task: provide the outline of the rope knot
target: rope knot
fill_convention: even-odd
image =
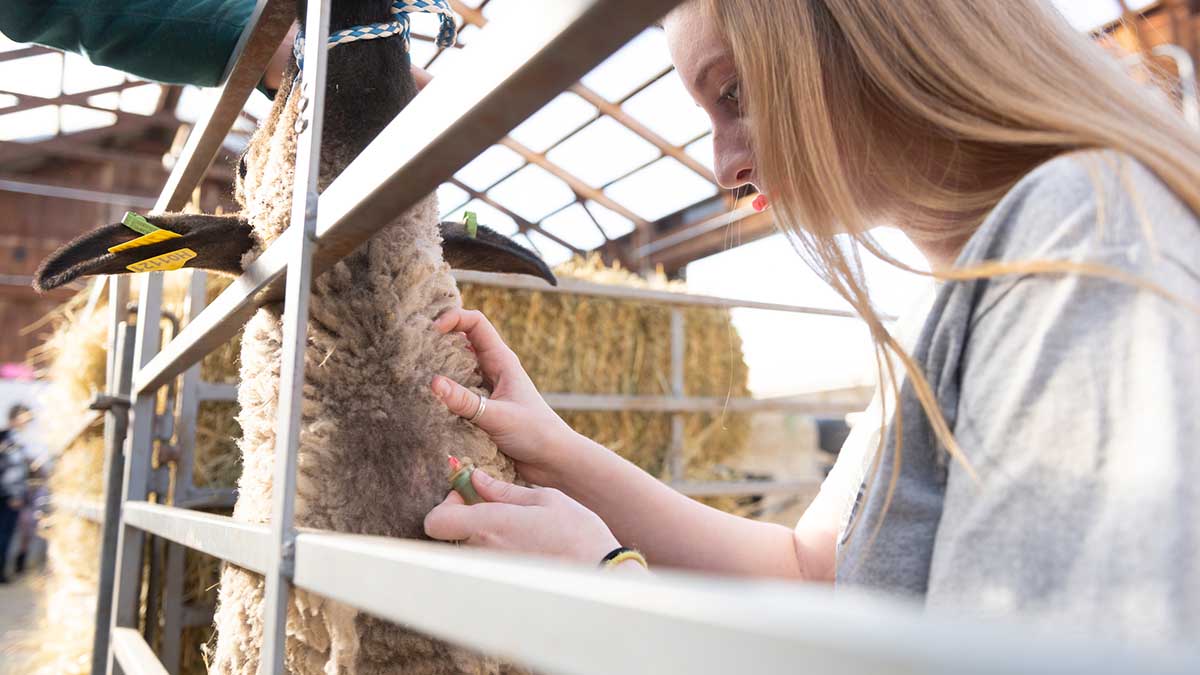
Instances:
[[[447,0],[393,0],[390,10],[391,20],[386,22],[380,22],[356,26],[331,33],[328,39],[328,47],[360,40],[378,39],[396,36],[400,36],[407,52],[411,39],[410,14],[419,13],[437,14],[440,18],[440,28],[436,43],[443,48],[451,47],[455,42],[457,34],[457,28],[454,15],[448,5]],[[304,45],[303,24],[296,38],[293,49],[299,68],[303,70],[303,51]]]

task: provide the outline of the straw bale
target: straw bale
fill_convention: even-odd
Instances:
[[[670,306],[664,303],[507,289],[473,284],[461,284],[464,306],[481,310],[494,322],[542,392],[637,395],[670,395]],[[685,393],[689,396],[732,398],[748,396],[747,368],[742,357],[742,346],[727,309],[688,307],[684,309],[685,327]],[[671,438],[671,414],[635,412],[566,412],[562,416],[575,430],[598,441],[657,477],[666,477],[666,460]],[[744,413],[685,414],[684,457],[687,477],[694,479],[712,478],[715,465],[742,451],[749,434],[749,418]],[[684,283],[669,281],[660,273],[646,279],[616,266],[608,267],[595,256],[585,259],[577,258],[555,270],[561,278],[685,293]]]
[[[462,284],[463,303],[490,316],[542,391],[599,394],[670,395],[670,306],[663,303],[545,293]],[[55,513],[45,524],[52,565],[41,597],[43,619],[28,639],[40,647],[24,673],[84,673],[89,664],[97,569],[99,528],[67,513]],[[87,314],[85,293],[70,300],[48,317],[49,336],[32,357],[43,376],[53,382],[47,402],[66,419],[82,415],[94,393],[103,390],[107,309],[104,301]],[[721,398],[747,396],[747,368],[727,309],[686,307],[685,394]],[[665,477],[671,430],[670,414],[629,412],[575,412],[562,415],[573,428],[605,445],[656,476]],[[687,477],[698,481],[730,477],[720,463],[741,452],[751,431],[747,414],[685,414],[684,457]],[[233,487],[241,470],[235,403],[204,402],[198,412],[194,482],[201,487]],[[50,483],[55,494],[98,498],[102,491],[103,442],[98,424],[61,455]],[[577,259],[555,270],[561,277],[683,293],[685,286],[659,275],[644,279],[618,267],[605,267],[597,258]],[[201,606],[214,605],[219,563],[214,559],[189,551],[186,558],[185,603]],[[237,383],[238,338],[203,359],[200,372],[207,382]],[[211,627],[186,628],[183,641],[183,674],[206,672],[202,646],[211,639]],[[187,274],[167,274],[164,290],[165,310],[182,317]],[[735,499],[705,500],[726,510],[737,511],[744,506]],[[214,278],[207,289],[210,301],[227,282]]]

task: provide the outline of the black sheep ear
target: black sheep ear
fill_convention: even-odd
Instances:
[[[76,238],[43,261],[34,278],[34,288],[42,292],[56,288],[83,276],[169,270],[183,267],[202,269],[228,274],[240,274],[242,256],[254,246],[251,227],[239,217],[184,214],[162,214],[148,217],[127,217],[138,229],[119,223],[110,224]]]
[[[540,257],[505,236],[481,225],[477,226],[474,233],[468,232],[466,224],[451,222],[441,222],[444,258],[453,268],[489,272],[526,274],[539,277],[556,286],[557,280],[554,274]]]

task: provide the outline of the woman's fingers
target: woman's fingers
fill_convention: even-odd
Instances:
[[[505,420],[511,413],[510,402],[489,398],[481,415],[475,416],[480,410],[481,400],[479,395],[448,378],[439,375],[434,377],[431,386],[433,393],[451,412],[472,422],[490,434],[502,429]]]
[[[412,75],[418,91],[423,90],[434,77],[429,72],[420,67],[412,64],[410,67]]]
[[[522,506],[533,506],[541,503],[538,491],[493,478],[485,472],[480,470],[475,470],[472,474],[472,482],[478,493],[486,502],[508,504]]]
[[[432,389],[434,393],[450,411],[462,417],[469,419],[475,416],[481,404],[480,396],[452,380],[443,376],[438,375],[433,378]]]
[[[452,309],[446,311],[434,321],[435,327],[442,333],[456,331],[464,333],[473,347],[482,364],[486,365],[488,361],[499,364],[507,361],[516,362],[516,356],[504,342],[496,329],[481,312],[473,310]]]

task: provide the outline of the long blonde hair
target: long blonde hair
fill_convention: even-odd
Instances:
[[[973,475],[920,368],[891,335],[868,298],[856,247],[840,245],[837,235],[845,232],[868,251],[904,268],[875,245],[867,231],[894,213],[880,213],[878,204],[903,203],[914,220],[955,225],[914,232],[928,241],[961,245],[1017,181],[1044,161],[1071,151],[1106,148],[1131,155],[1155,173],[1193,212],[1200,213],[1200,139],[1162,97],[1149,96],[1115,61],[1040,0],[703,0],[704,10],[716,20],[731,50],[740,80],[740,98],[749,123],[756,174],[768,188],[775,217],[804,258],[867,322],[874,342],[881,383],[890,382],[898,400],[898,380],[890,353],[898,359],[940,442]],[[1070,262],[1032,261],[936,271],[936,277],[959,280],[1018,273],[1084,273],[1140,283],[1103,268]],[[895,415],[895,456],[883,514],[891,500],[900,468],[900,415]]]

